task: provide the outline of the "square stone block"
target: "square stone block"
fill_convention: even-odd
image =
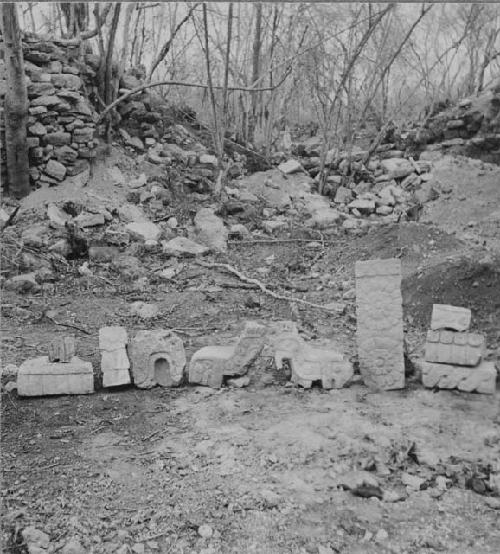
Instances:
[[[356,291],[357,330],[356,337],[360,371],[366,385],[373,390],[387,390],[404,388],[405,384],[404,368],[402,295],[401,294],[401,263],[399,259],[359,261],[355,263]]]
[[[496,384],[497,372],[493,362],[482,361],[477,367],[472,368],[461,366],[423,361],[420,365],[422,370],[422,382],[424,386],[428,388],[451,389],[456,389],[466,392],[475,392],[487,394],[494,394],[496,390]]]
[[[130,353],[131,367],[134,384],[140,388],[150,388],[156,385],[167,387],[175,387],[181,384],[186,360],[183,342],[180,337],[170,330],[156,330],[148,331],[144,330],[138,332],[130,343]]]
[[[111,351],[116,350],[123,347],[127,344],[128,340],[127,332],[125,328],[120,326],[107,326],[109,327],[104,327],[99,330],[99,346],[100,350]]]
[[[59,338],[49,343],[48,350],[48,358],[50,362],[62,362],[66,363],[70,362],[75,355],[75,340],[73,336],[68,336]]]
[[[25,361],[19,368],[17,379],[18,395],[23,396],[32,396],[74,394],[89,394],[94,392],[94,385],[92,364],[74,356],[71,361],[63,363],[59,362],[51,363],[48,357],[44,356]]]
[[[468,331],[471,321],[471,310],[466,308],[442,304],[434,304],[431,319],[431,330],[436,330],[447,329],[457,331]]]
[[[457,365],[473,367],[479,363],[486,350],[485,338],[483,335],[472,333],[462,333],[445,330],[429,330],[427,333],[427,338],[425,346],[425,361],[432,362]]]

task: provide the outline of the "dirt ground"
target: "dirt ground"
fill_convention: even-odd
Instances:
[[[500,500],[483,488],[490,475],[500,472],[500,392],[493,396],[424,390],[416,373],[409,375],[406,390],[372,394],[357,377],[349,388],[331,391],[290,387],[268,358],[261,357],[250,373],[251,385],[244,389],[194,387],[102,390],[90,396],[19,399],[15,393],[2,392],[2,552],[27,553],[20,533],[28,524],[50,535],[49,552],[71,552],[64,547],[72,537],[80,541],[81,552],[98,553],[321,553],[500,553]],[[189,357],[197,348],[235,338],[245,318],[265,321],[294,318],[306,339],[330,339],[355,363],[354,265],[357,259],[400,257],[402,262],[405,328],[408,353],[419,355],[434,302],[452,303],[472,308],[474,329],[486,334],[490,358],[500,355],[500,169],[470,161],[446,159],[436,164],[435,175],[451,191],[426,207],[421,221],[374,228],[362,236],[334,235],[318,250],[302,242],[231,244],[227,254],[210,259],[228,263],[280,291],[321,304],[338,302],[337,315],[271,298],[226,273],[188,262],[173,282],[150,281],[142,290],[95,266],[95,278],[79,276],[70,268],[53,288],[32,296],[4,292],[2,300],[2,363],[17,363],[45,352],[47,342],[55,336],[75,332],[80,357],[93,361],[97,388],[100,384],[97,338],[99,327],[110,324],[126,326],[130,333],[142,328],[175,328],[181,334]],[[350,470],[364,470],[376,477],[384,497],[359,497],[339,487],[339,478]],[[157,302],[161,314],[145,322],[128,313],[131,301]],[[148,270],[162,266],[165,261],[143,251],[139,257]],[[59,327],[42,316],[49,308],[57,321],[72,323],[86,332]],[[299,229],[294,237],[316,238]],[[415,487],[408,475],[420,478]]]

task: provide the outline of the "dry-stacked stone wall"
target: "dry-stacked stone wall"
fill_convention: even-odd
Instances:
[[[88,62],[89,54],[85,55],[80,49],[80,45],[70,42],[58,43],[26,35],[23,39],[23,47],[29,104],[28,129],[27,127],[31,182],[36,186],[59,183],[67,176],[76,175],[88,169],[90,159],[98,142],[95,136],[95,113],[86,93],[95,77],[95,71]],[[0,74],[0,101],[3,108],[6,88],[5,69],[1,61]],[[2,177],[5,177],[5,149],[2,149]],[[4,140],[4,129],[2,125],[2,143]]]

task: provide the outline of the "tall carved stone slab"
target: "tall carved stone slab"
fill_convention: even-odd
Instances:
[[[397,259],[359,261],[355,264],[357,319],[357,347],[361,374],[366,385],[373,390],[387,390],[404,388],[405,384],[404,371],[403,322],[401,286],[401,262]]]
[[[130,384],[131,380],[129,371],[130,365],[126,349],[128,338],[127,332],[124,327],[116,326],[103,327],[99,331],[99,347],[101,351],[101,368],[103,376],[103,386],[108,387],[124,385]]]
[[[183,342],[181,338],[173,332],[168,330],[156,330],[148,331],[144,330],[138,332],[130,344],[130,355],[134,384],[140,388],[150,388],[156,385],[167,387],[175,387],[181,384],[186,360]]]

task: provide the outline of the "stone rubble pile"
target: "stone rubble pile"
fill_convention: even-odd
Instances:
[[[95,74],[89,66],[81,61],[78,46],[59,44],[26,34],[23,38],[23,47],[29,104],[29,116],[27,129],[31,180],[34,185],[44,184],[55,185],[64,180],[66,176],[74,176],[88,169],[90,160],[98,143],[95,137],[94,111],[84,92],[86,84]],[[6,83],[3,63],[0,61],[0,105],[3,105]],[[2,177],[5,178],[5,153],[3,148],[2,157]],[[2,128],[2,142],[4,137]]]
[[[421,363],[423,385],[428,388],[449,389],[457,389],[461,391],[494,394],[496,389],[496,380],[497,374],[494,363],[484,360],[486,349],[485,336],[469,332],[471,313],[469,309],[447,305],[434,304],[431,322],[431,328],[428,332],[425,345],[425,359]]]

